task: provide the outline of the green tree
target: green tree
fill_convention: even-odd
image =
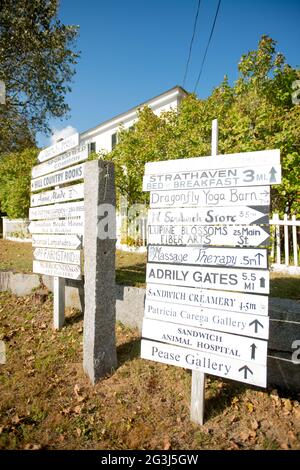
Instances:
[[[50,117],[62,117],[68,112],[69,108],[65,101],[65,93],[71,90],[69,84],[72,78],[79,54],[72,50],[78,31],[78,27],[61,24],[57,16],[58,0],[2,0],[0,6],[0,80],[4,81],[6,86],[6,105],[0,105],[0,153],[8,151],[25,146],[33,142],[37,131],[49,132],[48,122]],[[22,136],[14,139],[16,129],[18,136]]]
[[[142,192],[142,179],[145,163],[151,161],[211,155],[211,123],[213,118],[219,118],[219,150],[220,154],[280,148],[281,152],[281,160],[283,171],[283,183],[272,188],[273,209],[281,211],[295,212],[299,210],[300,146],[300,106],[292,103],[292,85],[295,80],[300,78],[299,70],[294,69],[287,64],[283,55],[276,52],[276,41],[264,35],[259,42],[258,49],[242,56],[239,66],[239,78],[234,85],[230,87],[227,76],[206,100],[200,100],[194,95],[190,95],[183,100],[178,112],[163,113],[158,117],[148,108],[140,111],[138,120],[133,129],[120,132],[119,144],[105,157],[115,162],[117,174],[117,187],[120,194],[125,195],[130,203],[147,201],[147,194]]]
[[[31,170],[36,161],[38,150],[34,148],[30,149],[26,149],[21,152],[10,153],[3,156],[0,160],[0,210],[6,213],[11,218],[27,218],[30,205],[30,192]]]

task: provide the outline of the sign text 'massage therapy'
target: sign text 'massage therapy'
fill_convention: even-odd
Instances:
[[[267,269],[268,265],[267,253],[267,249],[259,249],[225,248],[227,249],[213,247],[175,246],[149,245],[148,248],[148,262],[183,264],[193,264],[207,266],[239,267],[250,268],[258,268]]]

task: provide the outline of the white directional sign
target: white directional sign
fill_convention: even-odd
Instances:
[[[38,156],[38,161],[43,162],[60,154],[66,152],[71,149],[79,145],[79,134],[77,133],[66,138],[59,142],[58,142],[53,145],[46,148],[41,151]]]
[[[31,195],[31,207],[33,207],[56,203],[69,201],[84,198],[84,183],[80,183],[74,185],[48,191],[37,193]]]
[[[84,200],[79,202],[74,202],[58,204],[46,206],[42,206],[33,208],[30,208],[29,213],[29,220],[46,219],[52,219],[66,217],[74,217],[79,216],[84,214]]]
[[[81,279],[81,273],[80,266],[76,265],[58,263],[45,261],[39,261],[33,260],[33,272],[47,275],[79,280]]]
[[[81,248],[82,242],[80,236],[76,235],[54,235],[32,234],[32,246],[35,247],[58,248],[68,249],[72,250],[73,249],[77,249]]]
[[[78,180],[83,179],[84,175],[84,164],[81,164],[47,175],[31,180],[31,190],[34,192],[46,188],[60,185],[64,184]]]
[[[35,248],[33,252],[35,260],[51,261],[54,262],[72,264],[79,265],[80,267],[81,261],[81,250],[64,250],[60,249],[42,248]]]
[[[87,160],[88,156],[88,145],[81,145],[80,147],[70,150],[69,151],[43,163],[32,168],[32,178],[36,178],[59,170],[86,160]]]
[[[252,314],[263,316],[268,316],[268,297],[263,295],[245,294],[234,292],[229,292],[221,290],[211,290],[199,288],[194,288],[169,285],[161,285],[148,283],[146,290],[146,300],[164,303],[169,308],[170,304],[181,304],[187,306],[194,306],[200,312],[205,309],[218,310],[223,310],[227,312],[232,312]]]
[[[56,219],[37,221],[31,222],[29,225],[29,231],[34,234],[38,233],[51,234],[78,234],[82,235],[84,230],[84,219],[79,217],[78,218],[66,219],[62,220]]]
[[[270,204],[270,186],[258,186],[256,187],[219,188],[205,189],[183,190],[159,191],[152,191],[150,194],[150,208],[177,207],[210,206],[265,206]]]
[[[168,284],[193,287],[201,287],[211,289],[220,289],[232,291],[250,292],[257,293],[269,293],[269,272],[265,270],[255,270],[251,269],[247,270],[231,268],[200,267],[188,265],[184,266],[168,264],[165,265],[153,263],[147,263],[147,269],[146,280],[153,283]]]
[[[274,150],[269,150],[219,155],[220,158],[203,157],[189,158],[182,159],[151,162],[146,163],[145,168],[145,175],[152,174],[160,174],[174,172],[190,171],[205,169],[214,169],[238,167],[254,167],[264,165],[266,166],[271,165],[280,165],[280,150],[276,149]]]
[[[254,223],[265,224],[269,223],[268,211],[269,213],[269,206],[262,206],[254,207],[240,206],[236,207],[232,206],[227,207],[221,206],[223,207],[197,207],[181,209],[182,208],[168,209],[150,209],[148,212],[148,223],[153,225],[157,224],[170,225],[183,224],[190,225],[194,224],[199,225],[242,224],[249,225]]]
[[[208,248],[188,246],[171,246],[149,245],[148,248],[148,262],[183,264],[193,264],[205,266],[241,267],[246,268],[258,268],[267,269],[268,265],[267,250],[265,249],[221,248]]]
[[[146,300],[145,307],[145,318],[159,320],[166,325],[170,325],[170,323],[182,324],[188,326],[202,327],[210,330],[214,330],[263,339],[268,339],[269,329],[269,317],[250,313],[241,313],[229,311],[206,308],[200,308],[195,306],[161,302]]]
[[[146,174],[143,179],[143,191],[161,190],[184,189],[193,189],[213,187],[225,187],[248,186],[275,184],[281,184],[281,165],[270,165],[264,166],[216,169],[188,170],[173,173],[171,168],[169,173],[159,174]]]
[[[268,245],[269,239],[269,234],[264,228],[259,226],[225,225],[220,226],[212,225],[148,225],[148,243],[152,244],[181,245],[216,246],[233,246],[248,247],[253,246]]]
[[[249,362],[221,356],[210,352],[197,351],[182,347],[146,340],[142,340],[141,345],[141,357],[145,359],[178,366],[185,368],[202,372],[259,386],[266,387],[266,366]]]
[[[245,337],[241,337],[237,335],[206,329],[188,326],[180,324],[170,323],[145,318],[143,324],[142,333],[142,337],[161,342],[185,347],[202,351],[209,351],[222,356],[234,358],[251,362],[257,364],[261,364],[266,365],[267,359],[267,341]]]

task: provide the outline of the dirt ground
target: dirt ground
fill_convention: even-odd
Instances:
[[[82,372],[82,314],[73,310],[69,310],[65,327],[59,332],[52,331],[52,298],[38,293],[20,299],[7,293],[0,293],[0,338],[6,345],[6,365],[0,365],[0,449],[162,449],[166,450],[201,449],[300,449],[300,396],[290,397],[275,390],[266,391],[235,382],[224,381],[210,376],[207,381],[205,423],[203,427],[190,423],[190,405],[191,374],[187,370],[139,359],[140,339],[138,333],[118,324],[117,335],[118,369],[93,387]]]

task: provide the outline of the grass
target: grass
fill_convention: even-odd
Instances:
[[[146,253],[136,253],[124,252],[117,250],[116,257],[116,283],[123,285],[145,287],[145,277],[147,256]],[[0,240],[0,270],[12,270],[18,272],[32,272],[32,248],[30,243],[23,243],[4,240]],[[274,297],[287,298],[300,300],[300,276],[290,276],[286,274],[270,272],[270,296]]]
[[[51,299],[47,298],[44,303],[38,303],[33,295],[21,299],[7,293],[0,293],[0,339],[6,343],[7,363],[0,366],[0,449],[155,449],[167,450],[202,449],[300,449],[300,406],[298,401],[277,393],[258,390],[241,384],[208,377],[206,386],[205,425],[200,427],[190,422],[190,404],[191,374],[187,370],[140,359],[140,338],[138,332],[118,323],[116,327],[118,368],[93,387],[82,371],[82,344],[83,318],[78,311],[68,309],[66,324],[60,331],[52,331],[52,317],[53,305]]]

